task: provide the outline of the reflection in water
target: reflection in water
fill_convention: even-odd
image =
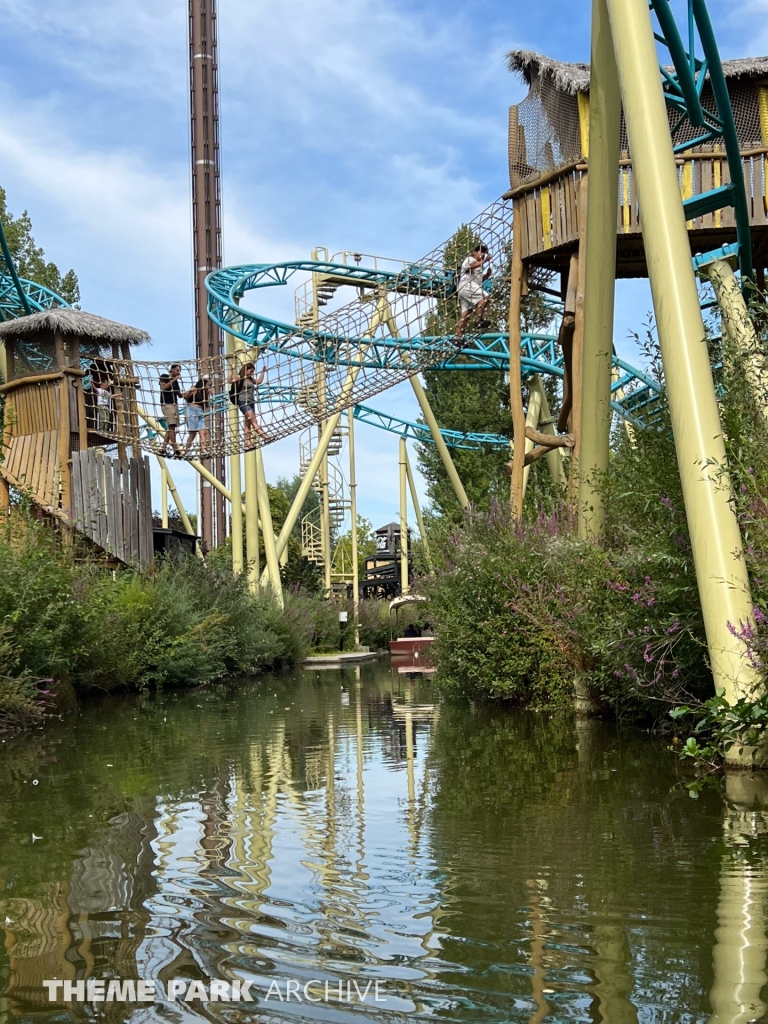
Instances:
[[[742,791],[755,780],[730,777],[723,844],[723,802],[713,791],[692,802],[677,776],[679,761],[661,745],[597,722],[441,705],[431,685],[402,676],[383,665],[348,672],[301,673],[242,686],[105,702],[39,735],[0,744],[0,922],[4,928],[0,1015],[49,1023],[93,1019],[94,1007],[48,1003],[41,982],[47,978],[238,979],[251,982],[259,1004],[109,1005],[100,1009],[110,1021],[351,1021],[401,1022],[407,1017],[473,1022],[588,1021],[621,1024],[650,1021],[736,1024],[766,1012],[759,993],[765,981],[765,894],[763,797]],[[332,1002],[318,1006],[267,996],[271,983],[328,981]],[[345,994],[379,979],[384,984],[385,1002],[351,1006]],[[712,934],[718,920],[714,958],[701,937]]]
[[[748,775],[739,773],[726,776],[726,804],[723,823],[725,846],[720,874],[720,893],[717,909],[716,942],[713,953],[714,982],[711,992],[712,1015],[709,1024],[745,1024],[765,1014],[766,1004],[761,998],[761,991],[766,982],[766,898],[768,894],[768,869],[764,856],[768,848],[768,778],[762,775]]]

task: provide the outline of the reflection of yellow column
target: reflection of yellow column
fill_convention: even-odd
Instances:
[[[761,998],[761,991],[766,982],[766,953],[768,949],[765,908],[768,895],[768,869],[759,863],[750,863],[745,855],[747,845],[742,837],[758,831],[768,835],[768,813],[755,807],[768,808],[768,779],[764,777],[728,774],[726,778],[726,796],[728,800],[723,823],[725,843],[729,848],[723,856],[720,875],[720,898],[718,903],[713,958],[714,981],[710,997],[713,1012],[708,1024],[742,1024],[762,1017],[767,1006]]]
[[[407,773],[407,786],[409,803],[412,804],[415,800],[414,750],[413,716],[408,710],[405,714],[406,763]]]
[[[367,881],[367,877],[364,873],[364,862],[365,848],[364,844],[365,830],[364,777],[363,739],[362,714],[362,691],[360,677],[360,669],[357,665],[355,670],[356,678],[355,696],[356,704],[356,749],[357,787],[357,817],[358,845],[357,878],[363,881]]]
[[[402,595],[408,595],[410,591],[408,567],[408,535],[407,512],[407,492],[406,488],[407,474],[406,464],[407,460],[406,439],[401,437],[399,443],[399,480],[400,502],[400,586]]]
[[[598,1001],[599,1021],[603,1024],[636,1024],[638,1017],[637,1010],[630,998],[634,987],[633,980],[629,972],[630,954],[626,932],[622,925],[603,924],[595,927],[593,938],[595,953],[594,969],[596,980],[594,991]]]
[[[547,882],[542,879],[530,879],[526,882],[529,892],[528,906],[531,931],[529,966],[534,969],[531,978],[532,996],[536,1009],[529,1019],[529,1024],[540,1024],[548,1014],[550,1008],[545,993],[545,976],[546,972],[545,957],[547,927],[542,894],[546,889]]]

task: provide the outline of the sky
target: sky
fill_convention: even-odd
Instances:
[[[416,260],[505,191],[507,107],[523,98],[526,89],[505,69],[504,54],[512,48],[534,49],[563,61],[589,60],[589,3],[541,0],[533,4],[484,0],[462,3],[452,0],[218,0],[224,256],[227,264],[306,257],[316,245]],[[194,353],[189,162],[187,4],[181,0],[0,0],[0,29],[4,42],[0,81],[0,180],[13,213],[29,210],[37,241],[62,270],[74,267],[79,277],[84,309],[148,330],[154,341],[151,358],[189,357]],[[397,516],[397,437],[362,425],[357,430],[359,511],[377,526]],[[768,0],[722,0],[709,6],[723,58],[768,54]],[[619,283],[615,337],[618,351],[632,359],[631,330],[640,330],[651,304],[646,282]],[[293,475],[298,469],[298,438],[270,445],[264,452],[268,479]],[[418,415],[407,383],[370,403],[408,419]],[[179,463],[172,468],[185,501],[195,509],[195,473]],[[269,296],[267,312],[290,313],[290,295]]]

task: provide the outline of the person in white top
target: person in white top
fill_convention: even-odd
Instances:
[[[110,429],[111,415],[112,397],[108,381],[100,380],[94,382],[94,389],[96,398],[97,410],[97,430],[102,433],[108,433]]]
[[[491,277],[490,256],[487,248],[483,243],[478,243],[470,255],[465,258],[461,265],[459,281],[457,292],[460,304],[460,316],[457,326],[455,338],[462,339],[470,314],[475,312],[480,320],[489,300],[489,296],[483,286],[483,282]]]

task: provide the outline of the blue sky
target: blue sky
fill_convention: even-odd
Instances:
[[[219,0],[219,38],[224,240],[226,263],[305,257],[316,244],[412,259],[427,252],[506,189],[506,108],[524,96],[524,88],[504,67],[504,52],[515,47],[532,48],[564,60],[588,60],[590,4],[545,0],[530,4],[494,0],[397,2],[393,0]],[[13,212],[29,209],[38,242],[63,270],[73,265],[80,278],[84,308],[147,329],[155,340],[153,359],[193,352],[189,189],[186,0],[0,0],[4,60],[0,69],[0,179]],[[397,441],[394,436],[359,427],[359,511],[379,524],[396,516]],[[767,0],[724,0],[711,9],[724,58],[768,53]],[[650,302],[644,282],[620,286],[615,341],[628,358],[627,333],[642,323]],[[266,449],[269,479],[296,471],[299,442],[290,438]],[[377,402],[412,419],[417,410],[406,384]],[[186,500],[194,507],[192,474],[180,465],[175,471]],[[283,295],[274,301],[276,312],[290,312]]]

